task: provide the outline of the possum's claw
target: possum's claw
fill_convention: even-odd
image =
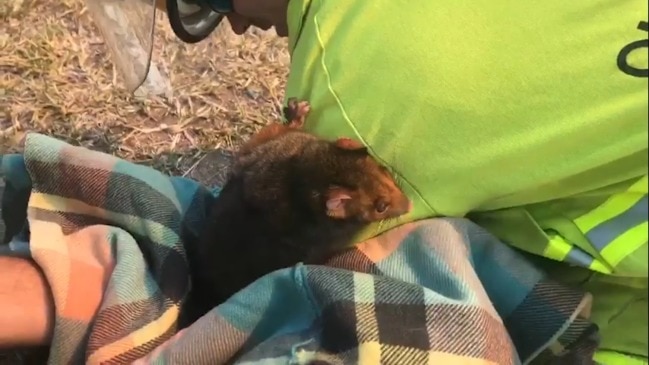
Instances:
[[[310,111],[310,105],[308,101],[302,100],[293,97],[288,99],[287,106],[283,110],[284,116],[287,122],[286,123],[289,127],[298,129],[304,126],[306,117]]]

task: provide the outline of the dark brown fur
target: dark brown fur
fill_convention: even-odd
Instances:
[[[291,99],[284,111],[288,123],[268,125],[246,143],[238,153],[231,175],[214,204],[200,242],[196,245],[187,247],[192,277],[192,290],[181,316],[181,327],[186,326],[258,278],[270,272],[302,262],[317,262],[333,252],[343,249],[350,245],[354,235],[370,222],[397,217],[409,211],[410,202],[397,186],[389,172],[374,159],[363,145],[350,139],[342,138],[335,141],[325,141],[301,130],[309,110],[308,103]]]

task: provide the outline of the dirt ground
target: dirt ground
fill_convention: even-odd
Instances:
[[[71,143],[106,152],[174,174],[184,173],[209,151],[222,147],[231,148],[268,121],[278,118],[289,58],[286,49],[286,41],[275,36],[274,32],[249,31],[245,36],[235,36],[225,20],[209,39],[194,45],[184,44],[175,38],[163,14],[158,15],[153,58],[160,69],[169,76],[175,95],[171,100],[135,100],[127,94],[115,71],[106,47],[91,20],[82,0],[2,0],[0,6],[0,153],[12,152],[26,132],[33,131],[63,139]]]
[[[198,179],[206,176],[204,172],[193,176],[192,172],[211,169],[209,158],[203,158],[216,149],[231,148],[266,123],[280,117],[279,111],[289,62],[285,40],[277,38],[273,32],[249,31],[243,38],[231,32],[226,21],[207,40],[195,45],[184,44],[176,39],[163,14],[157,18],[154,59],[160,69],[169,76],[175,95],[171,100],[152,99],[139,102],[126,93],[100,35],[90,19],[83,0],[0,0],[0,153],[19,151],[19,142],[27,132],[33,131],[56,137],[74,144],[113,154],[132,161],[149,165],[170,174],[187,174]],[[42,363],[43,357],[32,351],[26,352],[37,356],[28,359],[19,354],[0,351],[0,364]]]

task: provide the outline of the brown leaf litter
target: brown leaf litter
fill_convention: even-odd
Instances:
[[[3,0],[0,6],[0,154],[14,151],[25,132],[34,131],[63,139],[71,143],[110,153],[135,162],[148,164],[168,173],[182,173],[206,153],[217,148],[231,148],[266,123],[280,116],[279,112],[289,59],[286,49],[286,41],[275,36],[273,32],[249,31],[245,36],[236,36],[225,21],[209,39],[194,45],[184,44],[176,39],[162,14],[158,14],[153,57],[161,71],[169,76],[174,92],[170,101],[155,97],[141,102],[127,94],[113,66],[107,49],[89,17],[82,0]]]
[[[137,101],[126,93],[107,53],[107,48],[89,17],[82,0],[1,0],[0,6],[0,154],[19,151],[19,143],[27,131],[33,131],[60,138],[70,143],[105,152],[136,162],[147,164],[169,174],[181,174],[196,166],[201,157],[219,148],[231,148],[266,123],[280,117],[279,111],[289,62],[285,40],[277,38],[273,32],[250,31],[243,36],[236,36],[225,21],[209,39],[194,45],[184,44],[175,38],[163,15],[158,15],[154,57],[161,71],[169,76],[174,92],[172,100],[153,98],[144,101]],[[16,364],[43,363],[47,349],[36,351],[0,352],[0,364]]]

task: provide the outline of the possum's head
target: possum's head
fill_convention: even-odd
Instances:
[[[395,218],[407,213],[411,210],[411,202],[398,186],[388,169],[376,161],[369,153],[366,147],[356,141],[345,138],[341,138],[331,143],[332,155],[330,165],[332,179],[323,195],[327,215],[333,219],[354,220],[365,222],[372,222]]]

